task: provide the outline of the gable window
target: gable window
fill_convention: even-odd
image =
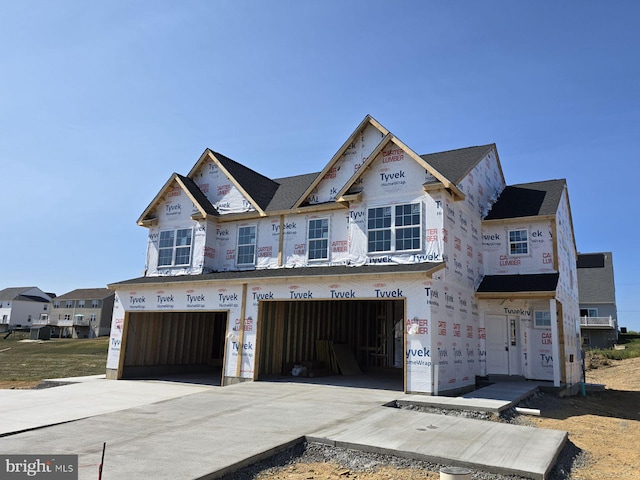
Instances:
[[[158,262],[158,266],[180,266],[189,265],[191,261],[192,228],[183,229],[164,231],[160,232]]]
[[[534,311],[534,326],[538,328],[551,327],[551,319],[549,311]]]
[[[238,232],[237,255],[237,265],[255,265],[256,237],[256,226],[245,226],[243,227],[239,227]]]
[[[376,207],[368,209],[368,252],[386,252],[416,250],[421,249],[421,203],[416,203],[391,206]]]
[[[509,255],[528,255],[528,232],[525,228],[521,230],[511,230],[508,232],[509,242]]]
[[[308,237],[308,260],[315,260],[328,259],[328,255],[329,223],[328,218],[322,219],[313,219],[309,220]]]

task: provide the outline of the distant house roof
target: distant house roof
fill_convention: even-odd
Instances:
[[[114,294],[114,292],[106,288],[90,288],[86,289],[76,289],[64,294],[57,297],[56,300],[97,300],[106,298]]]
[[[495,144],[489,144],[487,145],[477,146],[458,149],[435,153],[419,155],[420,157],[450,180],[456,184],[460,183],[467,174],[493,149],[495,149]]]
[[[613,265],[611,252],[604,252],[600,253],[578,254],[577,268],[579,303],[584,304],[602,303],[615,304],[615,287]]]
[[[488,275],[483,278],[477,290],[478,294],[530,293],[555,292],[558,283],[559,273],[547,273],[544,274],[506,275]]]
[[[48,302],[49,300],[44,299],[41,297],[30,295],[25,295],[25,292],[38,288],[31,286],[29,287],[12,287],[4,289],[0,291],[0,301],[4,301],[21,300],[27,301]]]
[[[302,267],[296,268],[261,269],[241,271],[230,271],[196,275],[185,275],[154,277],[141,277],[109,284],[109,288],[128,285],[160,284],[199,281],[209,281],[269,279],[315,276],[367,275],[374,274],[423,273],[430,275],[444,267],[444,262],[438,263],[427,263],[387,265],[343,266]]]
[[[566,180],[562,179],[553,180],[520,184],[509,186],[505,188],[485,218],[485,220],[492,220],[539,216],[548,216],[555,215],[558,209],[562,194],[566,185]]]

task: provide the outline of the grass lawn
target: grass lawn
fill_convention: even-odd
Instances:
[[[46,341],[21,341],[29,336],[14,334],[7,339],[0,338],[0,388],[29,388],[34,386],[44,379],[92,375],[105,373],[109,337],[102,337],[95,339],[53,339]]]

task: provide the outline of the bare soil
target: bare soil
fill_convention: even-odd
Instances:
[[[585,396],[557,398],[544,398],[538,406],[533,400],[531,406],[541,408],[541,416],[528,416],[527,420],[541,428],[557,429],[569,432],[569,441],[582,452],[566,478],[578,480],[601,480],[605,479],[630,480],[640,478],[640,357],[620,361],[591,359],[589,363],[592,368],[586,373],[587,383],[606,385],[606,389],[601,391],[588,390]],[[269,469],[257,474],[256,479],[296,480],[341,479],[376,480],[440,479],[439,473],[422,468],[389,466],[358,469],[345,467],[341,462],[331,463],[298,461],[284,466]]]

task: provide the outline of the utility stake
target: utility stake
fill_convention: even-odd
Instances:
[[[98,480],[101,480],[102,478],[102,473],[104,460],[106,445],[106,441],[105,443],[104,441],[103,446],[101,461],[99,467],[99,471]]]

